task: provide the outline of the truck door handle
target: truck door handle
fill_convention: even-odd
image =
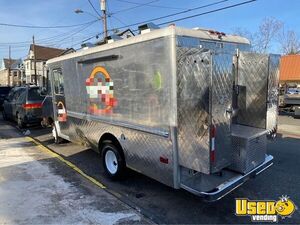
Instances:
[[[230,114],[231,117],[236,117],[238,113],[239,109],[237,107],[236,109],[230,108],[231,109],[226,109],[226,114]]]
[[[226,113],[228,113],[232,114],[233,110],[231,109],[226,109]]]

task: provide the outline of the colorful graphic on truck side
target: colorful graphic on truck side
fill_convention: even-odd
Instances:
[[[59,101],[57,104],[58,114],[58,121],[61,122],[66,122],[67,120],[67,114],[66,109],[63,103],[64,102]]]
[[[117,105],[117,101],[115,97],[114,96],[114,87],[113,82],[109,74],[104,67],[98,66],[93,69],[93,70],[90,75],[86,80],[86,88],[89,99],[89,101],[88,112],[94,115],[99,115],[112,113],[112,111],[113,107]]]

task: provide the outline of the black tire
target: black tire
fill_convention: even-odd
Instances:
[[[26,127],[26,123],[24,123],[24,122],[20,115],[19,116],[19,112],[16,117],[17,117],[17,124],[19,128],[25,128]]]
[[[125,173],[126,167],[126,165],[124,157],[122,153],[122,150],[117,148],[116,146],[111,143],[105,143],[102,148],[102,164],[106,175],[110,178],[114,180],[116,180],[122,178]]]
[[[57,128],[54,122],[52,125],[53,131],[52,129],[52,133],[54,138],[54,143],[56,144],[60,144],[64,141],[63,140],[60,136],[59,138]]]

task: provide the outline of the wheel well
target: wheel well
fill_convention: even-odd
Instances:
[[[117,147],[124,159],[125,159],[125,158],[124,154],[123,149],[117,138],[113,135],[109,133],[106,133],[102,135],[99,141],[98,147],[100,155],[103,153],[101,151],[103,146],[105,143],[111,143]]]
[[[55,121],[51,118],[53,117],[48,117],[48,122],[47,120],[48,124],[52,126],[54,122]]]

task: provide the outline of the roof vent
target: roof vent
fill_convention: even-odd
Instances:
[[[123,40],[121,39],[123,38],[115,34],[112,35],[107,37],[107,43],[111,43],[119,40]]]
[[[95,46],[95,45],[89,42],[81,44],[81,46],[83,49],[87,49]]]
[[[144,34],[156,29],[159,29],[159,26],[158,26],[151,22],[151,23],[144,24],[139,26],[138,28],[140,32],[140,34]]]

